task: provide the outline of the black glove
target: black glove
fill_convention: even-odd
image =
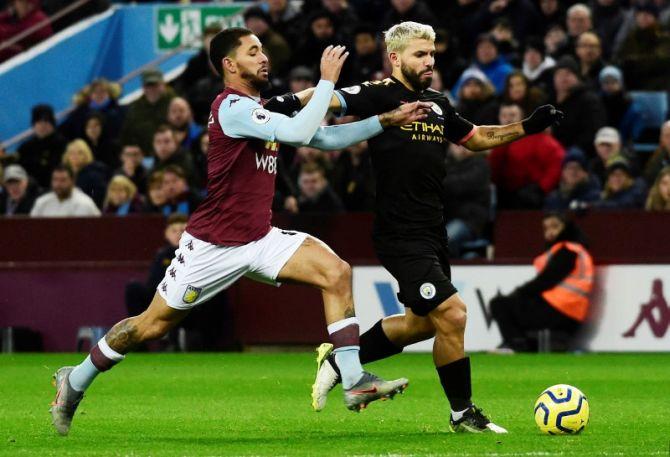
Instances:
[[[548,127],[554,125],[558,125],[564,117],[564,112],[557,110],[553,105],[544,105],[537,108],[530,117],[522,121],[523,128],[526,135],[530,135],[544,131]]]

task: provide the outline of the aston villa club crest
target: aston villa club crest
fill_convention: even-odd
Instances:
[[[188,285],[183,296],[182,301],[187,304],[191,304],[195,302],[198,298],[202,292],[202,288],[198,288],[190,285]]]

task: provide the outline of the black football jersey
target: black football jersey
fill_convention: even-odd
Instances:
[[[336,94],[342,103],[344,114],[358,116],[364,118],[395,109],[403,103],[421,100],[432,102],[432,109],[426,119],[399,127],[386,128],[382,133],[368,141],[377,184],[376,203],[375,233],[405,233],[424,228],[433,228],[443,222],[442,184],[446,171],[445,161],[448,142],[463,143],[474,133],[474,126],[458,114],[445,96],[436,91],[429,89],[419,92],[410,90],[394,77],[380,81],[368,82],[337,90]]]

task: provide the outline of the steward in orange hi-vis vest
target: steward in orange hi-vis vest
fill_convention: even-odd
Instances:
[[[589,296],[593,287],[594,275],[593,260],[587,249],[585,240],[581,231],[561,214],[549,213],[543,218],[542,227],[546,244],[545,252],[538,256],[533,263],[537,273],[535,277],[520,285],[510,295],[498,295],[490,301],[490,311],[500,330],[503,341],[499,348],[502,351],[532,351],[538,344],[538,330],[550,329],[550,346],[552,350],[565,350],[578,347],[578,336],[579,330],[587,319],[590,304]]]
[[[539,274],[544,269],[548,261],[555,253],[564,248],[575,253],[576,257],[575,265],[571,272],[562,281],[552,288],[543,292],[542,297],[552,306],[564,314],[582,323],[586,318],[590,302],[589,295],[593,287],[594,269],[592,257],[581,244],[570,242],[558,242],[543,254],[535,258],[533,264]]]

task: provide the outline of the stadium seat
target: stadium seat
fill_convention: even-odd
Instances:
[[[653,152],[658,146],[657,140],[659,131],[662,123],[668,119],[668,93],[663,91],[631,91],[629,93],[634,103],[641,115],[641,121],[643,125],[639,133],[634,139],[634,149],[638,152]]]
[[[94,346],[107,332],[109,329],[105,327],[99,326],[86,326],[78,328],[76,341],[77,351],[80,352],[84,349],[84,344],[87,340],[89,345],[87,350]]]

